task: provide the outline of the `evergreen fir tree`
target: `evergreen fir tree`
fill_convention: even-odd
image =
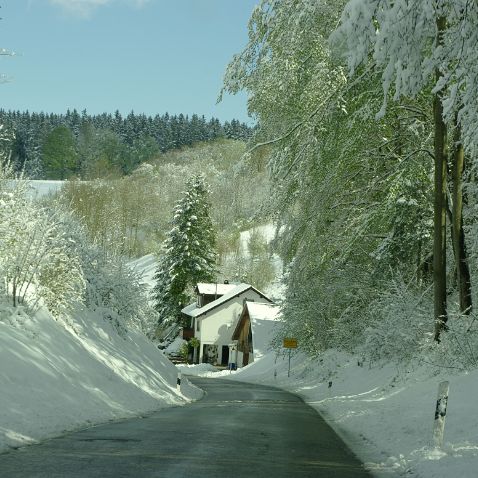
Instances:
[[[163,253],[155,277],[157,283],[153,291],[155,307],[159,315],[158,324],[161,325],[180,321],[180,311],[190,300],[192,289],[197,282],[213,280],[215,273],[216,253],[215,249],[216,243],[215,234],[209,213],[208,189],[203,175],[198,175],[190,178],[186,184],[188,188],[174,210],[173,226],[163,245]]]

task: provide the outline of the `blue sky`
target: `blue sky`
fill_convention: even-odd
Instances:
[[[89,113],[114,112],[117,108],[123,113],[133,111],[150,115],[168,113],[201,114],[218,117],[223,121],[237,118],[247,122],[246,95],[228,96],[217,106],[216,101],[226,66],[233,54],[242,50],[247,41],[247,23],[251,13],[258,0],[1,0],[0,47],[13,50],[19,54],[14,57],[0,57],[0,71],[12,80],[0,86],[0,108],[8,109],[53,112],[58,113],[75,108],[80,111],[86,108]]]

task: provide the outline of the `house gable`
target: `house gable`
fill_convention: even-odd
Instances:
[[[279,306],[270,303],[252,302],[246,301],[239,319],[233,334],[232,339],[237,341],[238,358],[239,365],[245,366],[265,353],[273,336],[280,312]]]
[[[195,317],[196,324],[200,320],[200,338],[201,342],[214,343],[218,341],[225,344],[231,343],[233,333],[235,329],[245,301],[253,301],[262,300],[262,296],[252,288],[249,288],[210,309],[205,313]]]
[[[249,290],[255,293],[262,301],[266,301],[272,304],[272,300],[260,291],[256,289],[252,286],[248,284],[239,284],[230,291],[217,299],[203,306],[199,306],[196,304],[191,304],[183,309],[181,312],[191,317],[200,317],[208,313],[212,310],[220,306],[227,301],[231,300]]]
[[[198,283],[196,286],[195,291],[197,295],[197,302],[196,304],[198,308],[203,307],[230,292],[237,287],[237,284],[231,284],[227,283]]]

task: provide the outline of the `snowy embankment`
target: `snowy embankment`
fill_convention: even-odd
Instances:
[[[102,422],[144,414],[169,406],[184,404],[201,396],[202,392],[187,381],[183,381],[181,393],[176,392],[177,370],[151,342],[138,332],[129,331],[123,339],[110,324],[92,313],[78,312],[69,324],[58,323],[44,309],[31,317],[19,307],[15,309],[0,302],[0,378],[1,382],[0,405],[0,451],[32,443],[45,438],[61,434],[65,431],[87,427]]]
[[[478,371],[466,374],[457,374],[451,370],[438,372],[428,367],[417,367],[403,370],[394,365],[370,368],[358,365],[356,358],[342,353],[330,352],[319,359],[311,359],[302,354],[292,355],[290,377],[288,377],[288,357],[269,352],[263,358],[236,372],[223,371],[219,372],[205,371],[201,366],[196,373],[192,367],[182,371],[185,373],[244,381],[276,386],[298,394],[308,403],[319,411],[377,477],[398,476],[429,478],[469,478],[478,476],[478,416],[476,412],[476,398],[478,394]],[[435,450],[432,446],[432,431],[438,385],[442,380],[450,380],[450,391],[443,450]]]

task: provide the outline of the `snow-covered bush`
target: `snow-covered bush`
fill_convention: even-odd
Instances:
[[[125,334],[128,327],[136,327],[145,332],[152,330],[153,313],[143,289],[139,275],[131,270],[120,257],[106,254],[103,248],[90,243],[82,226],[60,202],[52,202],[48,205],[29,199],[27,193],[28,183],[16,177],[8,166],[0,171],[0,276],[2,280],[3,294],[8,297],[14,307],[21,303],[29,307],[46,306],[54,317],[66,319],[77,305],[82,304],[93,310],[101,312],[106,319],[110,320],[120,333]]]
[[[31,305],[43,302],[55,316],[68,309],[76,301],[81,301],[84,288],[83,278],[80,261],[75,251],[70,245],[70,237],[67,230],[63,227],[62,219],[52,208],[48,208],[28,198],[26,194],[27,183],[21,179],[16,179],[11,170],[7,165],[0,173],[0,270],[5,293],[10,297],[14,307],[19,303],[27,302]]]
[[[423,352],[423,360],[430,364],[434,365],[438,368],[462,370],[470,370],[478,368],[478,317],[473,313],[469,315],[463,315],[458,312],[458,307],[455,307],[455,311],[450,313],[450,318],[447,324],[447,330],[442,334],[440,343],[438,344],[430,339],[425,345]]]
[[[90,260],[89,267],[85,269],[87,284],[85,303],[91,309],[100,312],[106,320],[110,320],[120,334],[125,334],[128,328],[136,328],[147,334],[152,333],[155,323],[155,315],[152,308],[149,304],[140,275],[129,267],[123,258],[117,256],[109,257],[104,255],[97,249],[90,249],[89,254]]]
[[[58,316],[71,310],[76,303],[82,301],[85,285],[81,261],[76,252],[65,245],[64,241],[69,239],[59,232],[55,246],[49,252],[45,260],[39,269],[36,278],[36,294],[43,302],[54,316]]]
[[[433,307],[430,287],[423,292],[417,291],[411,284],[407,284],[399,277],[391,281],[390,286],[375,300],[368,307],[366,320],[367,324],[364,333],[364,345],[359,348],[361,354],[371,362],[390,361],[407,361],[419,356],[423,347],[433,338],[433,322],[429,319],[432,315]]]

